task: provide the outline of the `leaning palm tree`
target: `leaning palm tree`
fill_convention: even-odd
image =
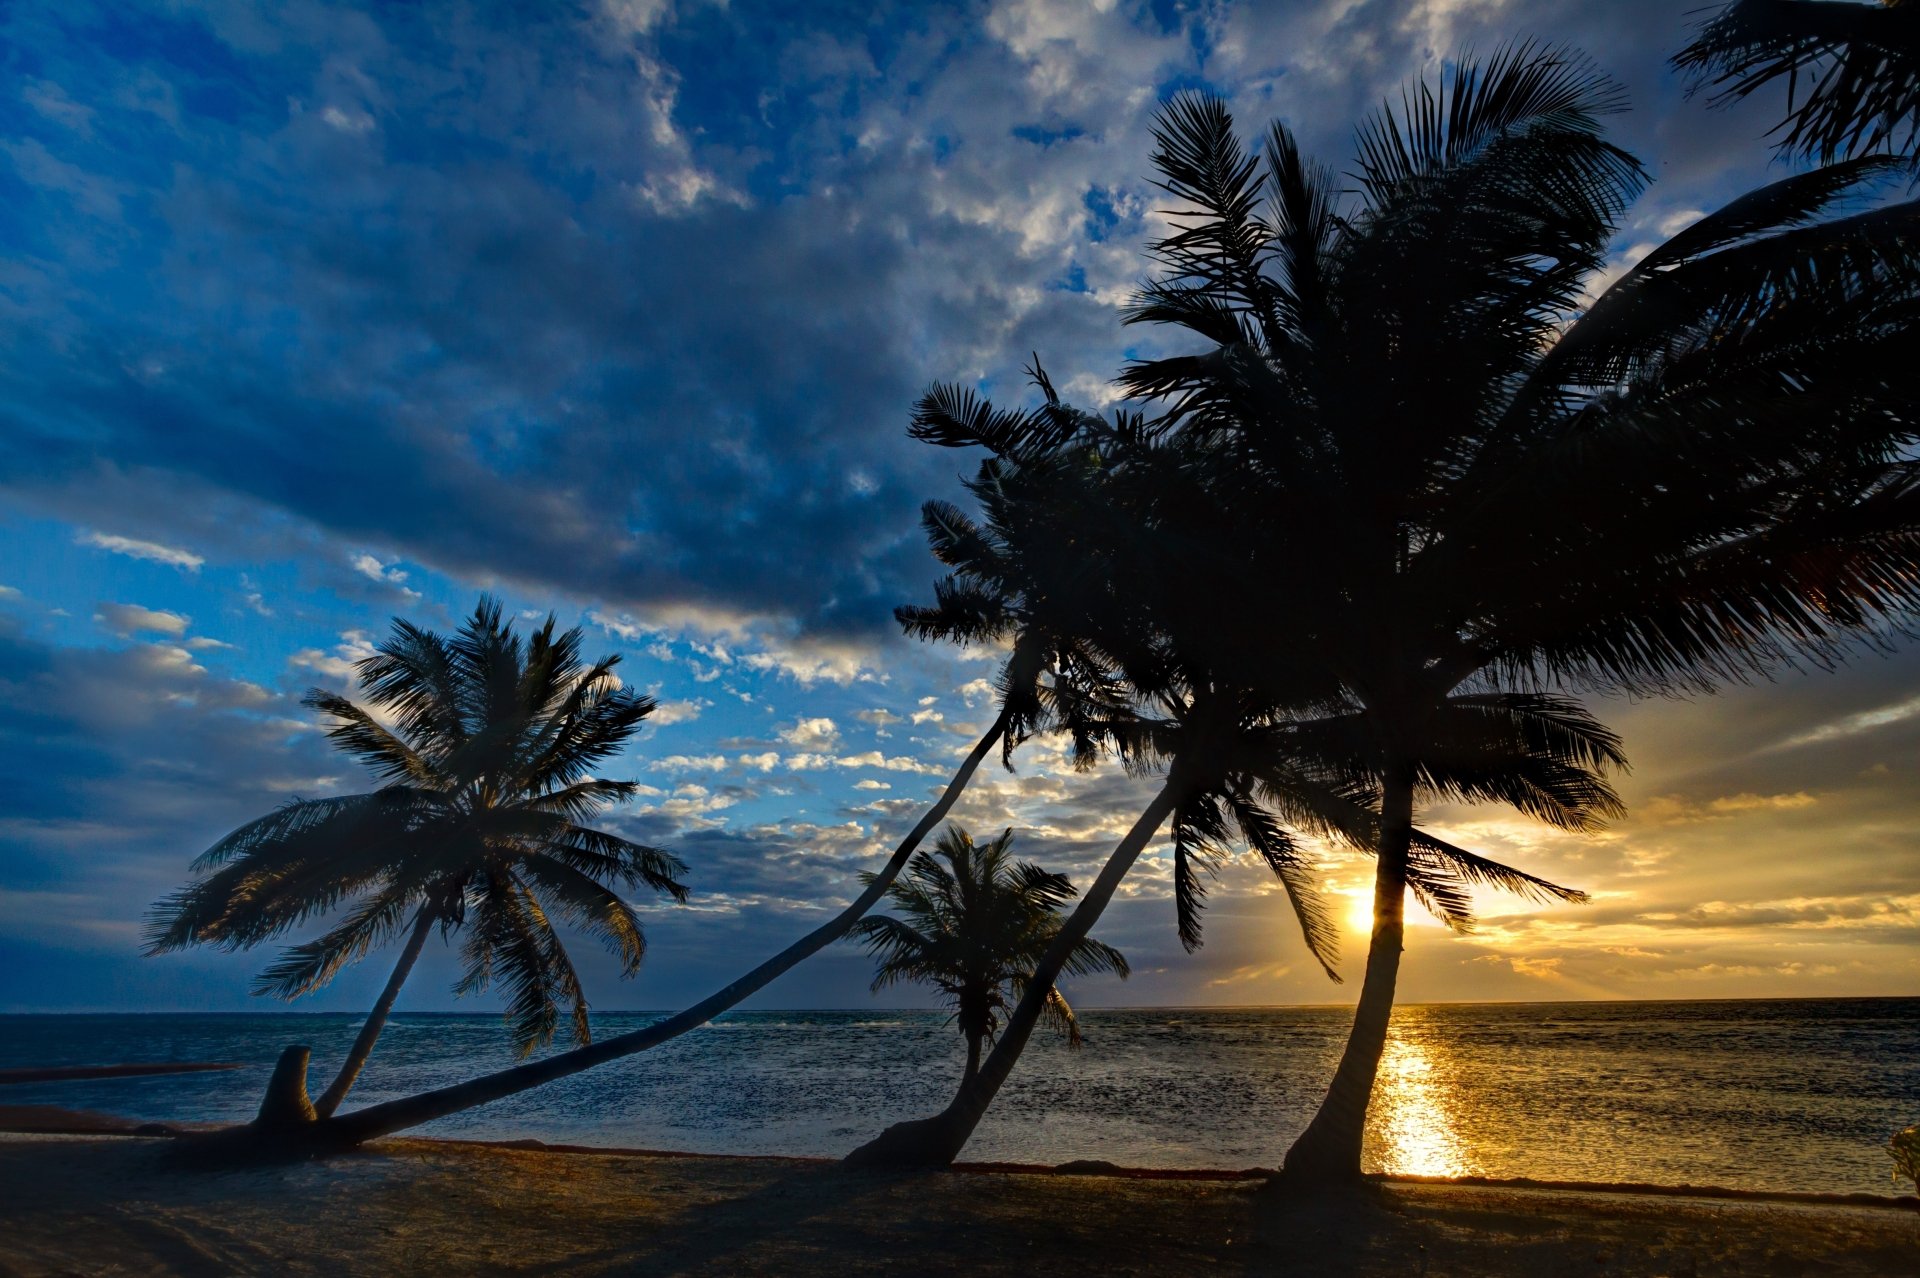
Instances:
[[[1920,159],[1920,5],[1913,0],[1882,0],[1878,4],[1812,0],[1736,0],[1702,25],[1694,41],[1673,58],[1674,66],[1693,75],[1694,87],[1713,85],[1715,105],[1736,101],[1783,79],[1787,83],[1787,115],[1776,128],[1780,152],[1828,161],[1885,149]]]
[[[1353,745],[1348,704],[1324,662],[1288,660],[1274,648],[1288,633],[1237,624],[1249,568],[1226,547],[1208,543],[1204,515],[1216,509],[1215,483],[1197,482],[1210,460],[1179,437],[1167,448],[1125,412],[1112,426],[1085,415],[1075,436],[1057,443],[1058,454],[1098,476],[1098,483],[1079,503],[1049,519],[994,520],[1001,537],[1015,540],[1038,529],[1070,533],[1074,577],[1100,579],[1122,604],[1087,618],[1089,643],[1102,650],[1140,708],[1135,715],[1100,720],[1096,739],[1135,773],[1162,773],[1162,784],[1041,958],[991,1053],[941,1114],[896,1125],[848,1156],[855,1165],[945,1165],[958,1155],[1009,1074],[1046,1009],[1044,994],[1163,824],[1172,825],[1174,916],[1181,942],[1197,949],[1207,880],[1230,843],[1243,843],[1271,868],[1290,900],[1310,951],[1332,979],[1336,933],[1314,886],[1311,861],[1293,831],[1301,830],[1369,850],[1378,842],[1377,768]],[[1617,743],[1588,718],[1558,705],[1485,697],[1452,707],[1457,718],[1475,723],[1441,773],[1462,792],[1477,792],[1492,778],[1526,774],[1537,787],[1536,803],[1576,824],[1615,802],[1600,770],[1617,762]],[[1414,830],[1408,882],[1418,898],[1455,926],[1471,921],[1471,884],[1487,884],[1545,899],[1581,899],[1580,895]],[[975,490],[985,503],[1017,499],[1025,473],[1057,465],[1057,457],[1022,449],[1006,437],[953,431],[939,443],[983,446],[993,453]],[[1057,502],[1065,487],[1050,481],[1039,491]]]
[[[1742,198],[1673,237],[1589,302],[1619,217],[1645,181],[1639,162],[1605,142],[1599,121],[1623,104],[1619,88],[1572,53],[1523,45],[1456,69],[1361,127],[1357,190],[1349,196],[1275,124],[1260,154],[1244,148],[1222,103],[1185,96],[1163,114],[1155,163],[1181,209],[1178,231],[1154,247],[1162,267],[1131,319],[1185,327],[1206,350],[1133,365],[1121,380],[1132,396],[1165,406],[1157,427],[1213,457],[1213,533],[1192,538],[1261,585],[1236,597],[1236,628],[1274,638],[1288,668],[1302,662],[1333,672],[1351,709],[1327,718],[1319,747],[1374,779],[1375,926],[1354,1027],[1323,1108],[1286,1157],[1291,1176],[1354,1176],[1404,941],[1401,911],[1419,856],[1418,804],[1436,799],[1495,799],[1573,826],[1608,809],[1606,795],[1567,770],[1618,762],[1616,748],[1568,695],[1599,688],[1681,693],[1753,676],[1795,658],[1827,663],[1907,619],[1920,599],[1920,371],[1908,355],[1920,306],[1920,206],[1898,204],[1833,215],[1901,167],[1866,157],[1786,179]],[[1504,721],[1523,739],[1562,746],[1547,770],[1487,766],[1482,731]]]
[[[961,761],[952,779],[854,900],[827,921],[718,991],[653,1025],[442,1088],[354,1111],[305,1130],[309,1151],[343,1148],[528,1090],[613,1060],[651,1049],[708,1023],[820,950],[840,939],[882,898],[926,836],[942,822],[990,753],[999,747],[1009,768],[1015,748],[1039,731],[1067,732],[1082,767],[1098,758],[1093,726],[1125,716],[1109,660],[1079,637],[1106,594],[1099,575],[1067,572],[1085,564],[1064,543],[1033,557],[1006,555],[993,527],[976,525],[947,503],[929,502],[922,520],[933,553],[953,571],[936,583],[934,605],[899,608],[896,617],[909,634],[1005,652],[996,677],[999,707],[994,719]],[[1064,438],[1076,428],[1077,417],[1055,397],[1037,365],[1033,375],[1047,392],[1046,403],[1026,414],[1001,414],[964,392],[935,387],[917,405],[910,430],[926,439],[969,430],[1033,441]],[[1001,516],[1018,520],[1018,513],[1002,507]],[[1070,468],[1053,477],[1067,483]]]
[[[852,933],[878,959],[873,991],[904,982],[933,985],[954,1009],[954,1021],[968,1047],[962,1088],[978,1074],[983,1044],[991,1047],[1002,1018],[1027,991],[1036,964],[1061,930],[1060,909],[1076,893],[1067,878],[1011,858],[1012,829],[981,847],[959,826],[949,826],[932,852],[916,852],[905,878],[889,888],[889,901],[900,914],[864,918]],[[1125,978],[1130,970],[1121,952],[1090,937],[1081,939],[1069,952],[1063,971],[1074,976],[1110,972]],[[1050,984],[1039,994],[1050,1019],[1076,1048],[1081,1042],[1078,1019],[1057,986]]]
[[[291,803],[221,839],[193,864],[206,876],[156,905],[150,925],[149,954],[200,944],[245,950],[344,906],[343,920],[320,936],[292,946],[256,980],[255,992],[293,999],[325,987],[340,970],[400,934],[406,936],[390,978],[336,1075],[312,1107],[316,1118],[329,1117],[353,1088],[430,933],[464,934],[459,994],[505,985],[511,1038],[523,1057],[551,1041],[563,1022],[581,1044],[592,1041],[586,995],[553,921],[560,920],[600,937],[617,956],[624,977],[636,973],[647,950],[640,919],[617,889],[648,889],[684,901],[683,864],[666,853],[590,827],[586,822],[635,793],[636,783],[595,777],[593,769],[618,754],[654,707],[652,699],[620,686],[616,655],[585,665],[579,628],[555,636],[553,617],[523,642],[496,602],[485,598],[451,639],[399,620],[376,652],[355,664],[370,708],[316,688],[303,703],[329,717],[328,738],[386,783],[372,792]],[[277,1101],[299,1113],[305,1102],[303,1081]]]

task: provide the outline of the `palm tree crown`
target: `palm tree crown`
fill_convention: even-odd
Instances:
[[[312,992],[413,920],[422,940],[428,928],[465,933],[460,993],[505,985],[513,1040],[523,1055],[552,1040],[566,1004],[573,1036],[588,1041],[587,999],[554,922],[572,925],[599,937],[619,959],[624,976],[637,971],[647,948],[640,920],[618,889],[646,888],[684,901],[683,863],[667,853],[591,828],[585,822],[635,793],[636,783],[594,777],[592,769],[616,755],[655,706],[653,700],[623,687],[613,672],[618,656],[584,664],[580,628],[556,635],[553,617],[523,641],[495,602],[485,598],[450,640],[397,619],[390,636],[356,668],[372,711],[334,693],[311,690],[304,703],[333,720],[326,733],[336,746],[369,766],[384,785],[368,793],[293,802],[225,836],[193,864],[207,875],[156,905],[149,933],[150,953],[201,943],[246,949],[344,907],[344,918],[320,937],[292,946],[256,980],[255,992],[290,998]]]
[[[1218,100],[1186,95],[1164,110],[1155,158],[1179,228],[1153,249],[1163,267],[1130,319],[1186,328],[1207,350],[1134,364],[1121,383],[1165,407],[1154,429],[1184,438],[1214,500],[1193,503],[1187,539],[1260,588],[1235,600],[1243,633],[1285,635],[1287,658],[1331,673],[1350,708],[1303,726],[1323,757],[1379,780],[1378,924],[1353,1042],[1338,1156],[1356,1170],[1361,1117],[1376,1060],[1398,960],[1402,891],[1422,892],[1415,795],[1504,802],[1573,830],[1619,809],[1603,773],[1624,763],[1617,740],[1565,693],[1598,686],[1662,691],[1710,686],[1797,656],[1824,662],[1920,603],[1920,469],[1912,459],[1920,386],[1906,348],[1920,295],[1919,213],[1911,203],[1832,215],[1898,165],[1869,157],[1783,180],[1699,221],[1597,291],[1617,220],[1646,180],[1638,161],[1603,140],[1599,121],[1623,105],[1619,87],[1570,52],[1521,45],[1409,90],[1403,111],[1383,111],[1359,129],[1358,189],[1347,197],[1280,124],[1250,154]]]
[[[878,960],[873,990],[904,981],[934,985],[954,1008],[957,1026],[969,1043],[968,1075],[977,1068],[980,1044],[992,1042],[1007,1009],[1025,993],[1036,963],[1061,929],[1060,909],[1076,892],[1066,878],[1010,857],[1011,829],[985,845],[977,845],[965,830],[950,824],[932,851],[916,852],[907,873],[888,893],[901,917],[872,916],[862,920],[852,932]],[[1091,937],[1075,945],[1063,969],[1074,976],[1108,971],[1126,977],[1130,968],[1121,952]],[[1079,1025],[1070,1006],[1055,987],[1045,993],[1048,1017],[1076,1046],[1080,1041]]]
[[[1779,151],[1825,161],[1887,149],[1920,160],[1920,4],[1910,0],[1881,0],[1877,3],[1837,2],[1833,0],[1736,0],[1702,25],[1695,40],[1673,58],[1675,66],[1716,88],[1715,105],[1736,101],[1783,79],[1787,82],[1788,114],[1777,127]]]

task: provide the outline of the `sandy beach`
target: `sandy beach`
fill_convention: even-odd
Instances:
[[[1920,1251],[1920,1212],[1904,1206],[1701,1198],[1399,1182],[1309,1199],[1276,1197],[1257,1180],[981,1171],[911,1177],[853,1173],[827,1162],[522,1148],[433,1141],[392,1141],[329,1162],[225,1172],[184,1171],[170,1161],[168,1140],[17,1135],[0,1145],[0,1272],[7,1275],[528,1273],[645,1274],[1091,1273],[1146,1276],[1214,1272],[1361,1275],[1910,1274]]]

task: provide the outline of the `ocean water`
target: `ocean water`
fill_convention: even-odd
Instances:
[[[1714,1185],[1773,1190],[1897,1192],[1884,1144],[1895,1130],[1920,1121],[1920,999],[1883,1000],[1439,1005],[1398,1008],[1369,1124],[1367,1165],[1391,1172]],[[660,1048],[422,1128],[429,1134],[732,1153],[840,1155],[896,1119],[929,1114],[947,1101],[963,1061],[959,1039],[940,1012],[734,1013]],[[1344,1008],[1086,1010],[1083,1049],[1038,1034],[964,1157],[1049,1163],[1088,1158],[1149,1167],[1275,1167],[1318,1103],[1349,1024]],[[155,1119],[241,1119],[251,1115],[280,1046],[301,1041],[314,1047],[313,1090],[320,1090],[358,1027],[354,1016],[277,1014],[0,1016],[0,1067],[175,1060],[244,1062],[232,1073],[0,1087],[0,1104],[53,1104]],[[390,1025],[348,1106],[397,1097],[512,1062],[497,1016],[400,1015]],[[596,1015],[599,1037],[649,1023],[658,1013]]]

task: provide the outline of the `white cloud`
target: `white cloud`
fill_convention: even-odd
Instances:
[[[646,721],[656,726],[665,726],[697,720],[705,709],[710,708],[713,703],[704,699],[661,701]]]
[[[306,648],[298,650],[288,658],[288,665],[293,668],[306,669],[342,684],[350,683],[354,679],[356,663],[375,654],[375,649],[366,633],[357,629],[342,632],[341,641],[330,653],[316,648]]]
[[[939,775],[942,770],[905,756],[886,756],[878,751],[869,751],[861,754],[836,758],[831,761],[834,767],[846,769],[861,768],[876,768],[884,770]]]
[[[377,582],[399,585],[407,581],[409,574],[397,567],[398,560],[386,563],[369,553],[361,553],[351,557],[349,563],[358,572]]]
[[[179,637],[184,636],[190,623],[190,618],[170,611],[150,609],[139,605],[103,602],[97,606],[93,619],[121,637],[128,637],[136,633],[151,633]],[[195,641],[189,646],[205,646]]]
[[[723,756],[718,754],[702,756],[671,755],[652,760],[648,766],[654,770],[667,771],[718,771],[726,768],[728,760]]]
[[[338,131],[354,135],[363,135],[373,130],[375,126],[373,118],[366,111],[356,108],[349,111],[334,105],[329,105],[320,112],[322,120],[328,125]]]
[[[88,530],[76,538],[76,543],[139,559],[170,565],[191,572],[198,572],[205,562],[202,556],[180,549],[154,542]]]
[[[839,741],[839,731],[832,718],[816,717],[799,720],[792,726],[779,732],[779,739],[787,744],[804,749],[832,749]]]
[[[1850,737],[1890,724],[1903,721],[1920,715],[1920,695],[1851,715],[1789,738],[1768,749],[1781,750]]]
[[[992,697],[995,692],[994,684],[984,678],[977,678],[960,686],[956,691],[967,706],[971,708]]]

